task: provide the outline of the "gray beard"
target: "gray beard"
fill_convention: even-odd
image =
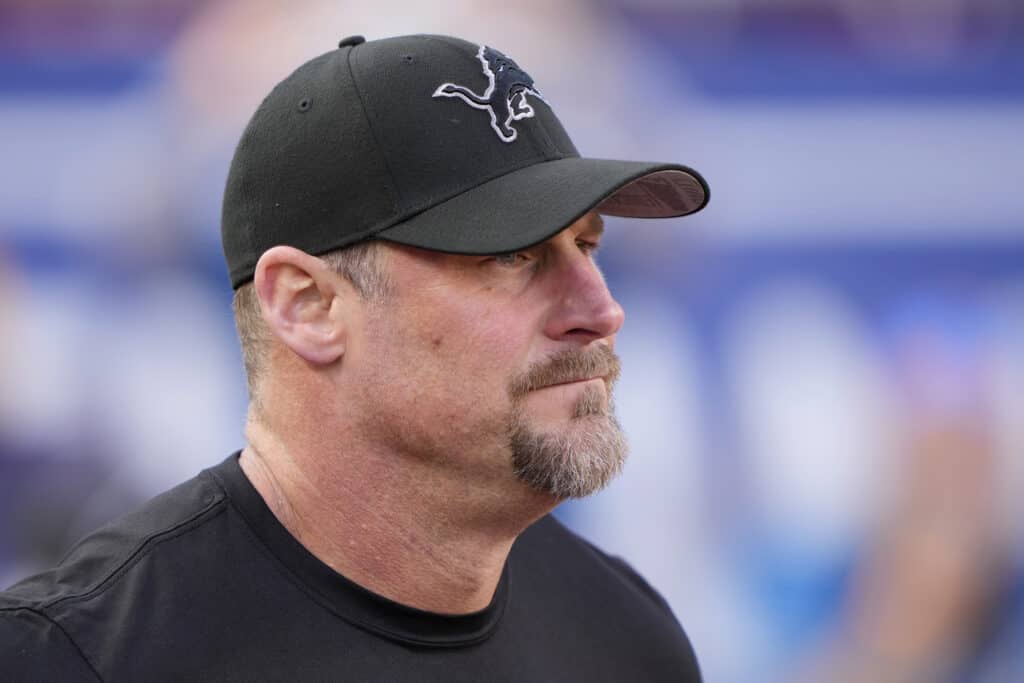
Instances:
[[[509,424],[509,438],[512,466],[516,476],[534,489],[550,494],[558,499],[583,498],[604,488],[621,470],[628,454],[628,445],[610,402],[606,411],[601,390],[589,386],[578,399],[570,424],[563,430],[542,432],[532,426],[524,414],[520,401],[515,402]]]

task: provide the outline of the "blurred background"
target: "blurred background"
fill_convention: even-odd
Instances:
[[[585,155],[683,161],[703,171],[712,186],[712,204],[696,218],[664,222],[614,220],[601,259],[611,285],[628,313],[619,344],[625,370],[618,394],[619,413],[634,446],[626,473],[603,494],[561,507],[558,514],[582,534],[629,560],[666,596],[694,643],[708,682],[825,681],[1018,682],[1024,680],[1024,33],[1024,5],[1016,0],[663,0],[378,2],[235,0],[0,0],[0,587],[53,562],[82,534],[240,448],[246,398],[219,241],[219,205],[231,153],[249,116],[273,84],[344,36],[440,32],[494,45],[530,71]]]

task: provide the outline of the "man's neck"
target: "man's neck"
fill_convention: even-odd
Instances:
[[[491,602],[512,544],[520,532],[553,507],[556,501],[523,488],[510,495],[450,479],[435,468],[423,467],[353,446],[344,453],[311,453],[312,446],[297,452],[259,424],[250,422],[246,431],[250,445],[242,452],[240,463],[244,473],[285,528],[316,557],[342,575],[369,590],[404,605],[436,613],[461,614],[482,610]]]

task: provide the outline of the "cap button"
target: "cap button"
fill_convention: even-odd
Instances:
[[[355,46],[364,43],[366,40],[364,36],[360,35],[354,35],[346,37],[339,41],[338,48],[349,46]]]

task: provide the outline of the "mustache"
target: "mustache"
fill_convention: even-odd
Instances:
[[[607,346],[603,344],[586,349],[562,351],[532,365],[523,373],[512,380],[509,387],[509,393],[513,399],[521,398],[531,391],[552,385],[598,377],[604,378],[610,388],[618,378],[621,369],[618,356]]]

